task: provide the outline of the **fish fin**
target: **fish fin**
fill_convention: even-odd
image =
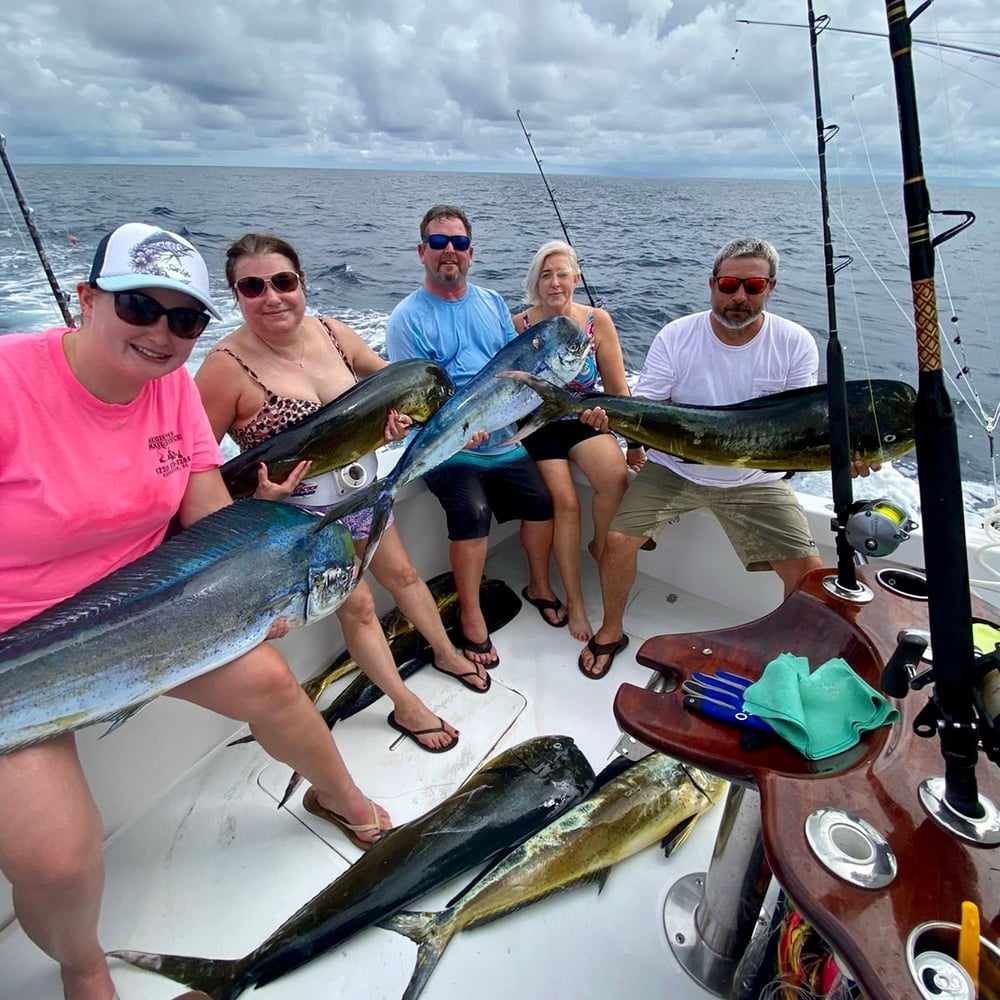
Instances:
[[[302,778],[298,771],[294,771],[287,784],[281,799],[278,804],[277,808],[283,808],[301,782]]]
[[[384,492],[377,499],[374,505],[372,520],[366,548],[358,574],[359,578],[368,568],[375,554],[384,532],[388,525],[392,502],[390,493]]]
[[[660,844],[666,858],[671,858],[676,852],[689,838],[699,817],[695,815],[684,820],[662,838]]]
[[[433,971],[455,932],[456,926],[447,909],[435,912],[401,911],[377,924],[382,928],[392,930],[407,937],[419,946],[414,971],[400,1000],[414,1000],[421,995]]]
[[[238,981],[247,959],[212,959],[128,950],[108,951],[106,957],[118,959],[138,968],[153,972],[206,994],[214,1000],[233,1000],[251,984]]]
[[[146,701],[136,706],[133,706],[115,714],[101,719],[100,721],[111,723],[108,727],[100,736],[101,739],[105,738],[116,730],[150,702]]]
[[[252,733],[248,734],[230,741],[225,745],[228,747],[232,747],[249,743],[255,742],[255,738]]]

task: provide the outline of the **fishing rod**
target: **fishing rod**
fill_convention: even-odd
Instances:
[[[70,299],[68,294],[62,291],[50,265],[33,218],[33,211],[27,204],[21,191],[6,151],[6,136],[0,133],[0,155],[13,191],[49,283],[67,327],[74,327],[75,325],[69,306]]]
[[[519,109],[516,109],[516,115],[540,174],[561,227],[567,244],[573,246],[566,226],[556,201],[553,190],[549,184],[542,168],[542,162],[537,155],[531,140],[530,134],[527,130],[521,117]],[[581,281],[590,303],[592,307],[597,307],[598,303],[592,294],[588,285],[581,266],[580,271]]]
[[[835,535],[837,562],[836,593],[847,598],[871,600],[871,590],[858,584],[855,568],[855,550],[848,538],[847,525],[852,513],[853,493],[851,478],[850,438],[843,347],[838,335],[835,293],[835,276],[839,267],[835,267],[830,221],[830,209],[826,165],[826,146],[839,130],[839,125],[825,126],[822,110],[817,45],[819,35],[830,23],[827,14],[816,19],[812,0],[808,0],[808,13],[817,141],[827,303],[829,326],[826,356],[832,491],[835,516],[832,525]],[[850,262],[842,261],[840,268]]]
[[[936,39],[912,38],[911,42],[915,45],[919,44],[933,46],[937,48],[1000,60],[1000,52],[940,41]],[[811,26],[787,22],[760,21],[745,19],[737,19],[737,23],[755,26],[769,26],[786,27],[802,29]],[[887,38],[887,34],[859,29],[837,28],[828,25],[825,30],[852,35],[882,38]]]
[[[938,734],[945,767],[944,779],[928,778],[920,786],[920,801],[937,822],[966,839],[983,843],[990,834],[984,829],[990,810],[996,818],[996,809],[978,794],[975,771],[978,755],[979,727],[974,696],[975,678],[971,599],[966,550],[963,500],[955,415],[944,381],[934,275],[934,248],[974,222],[974,214],[965,211],[942,213],[964,216],[964,220],[932,239],[928,220],[932,211],[923,169],[912,55],[911,24],[933,1],[927,0],[908,18],[905,0],[886,0],[890,52],[892,56],[902,154],[904,206],[908,230],[908,256],[913,299],[919,379],[915,413],[915,436],[921,506],[925,525],[924,547],[929,625],[934,654],[932,698],[913,724],[918,734]]]

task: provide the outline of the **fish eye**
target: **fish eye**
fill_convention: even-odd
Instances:
[[[537,350],[541,348],[541,339],[537,336],[532,339],[532,346]]]
[[[896,439],[896,435],[891,433],[887,433],[883,439],[886,443],[893,443]]]

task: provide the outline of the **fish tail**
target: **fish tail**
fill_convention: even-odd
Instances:
[[[214,1000],[235,1000],[251,983],[243,980],[241,975],[245,967],[246,959],[212,959],[128,950],[106,952],[108,958],[116,958],[138,968],[153,972],[206,994]]]
[[[283,808],[301,782],[302,778],[298,771],[294,771],[287,784],[281,799],[278,804],[277,808]]]
[[[431,975],[457,928],[455,921],[450,918],[450,911],[423,912],[403,910],[379,923],[381,927],[395,931],[409,938],[419,947],[415,968],[400,1000],[414,1000],[421,995]]]
[[[392,502],[392,495],[390,491],[384,489],[378,496],[373,506],[373,515],[365,553],[358,573],[359,577],[367,570],[376,552],[378,545],[385,530],[388,525]]]

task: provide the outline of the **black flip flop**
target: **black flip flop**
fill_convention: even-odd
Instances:
[[[578,668],[588,679],[597,680],[602,679],[609,671],[617,654],[628,646],[629,640],[628,635],[623,635],[620,639],[614,642],[604,644],[596,643],[593,638],[587,641],[587,646],[594,658],[595,667],[599,656],[608,656],[604,669],[599,672],[590,671],[585,668],[582,661],[582,651],[578,659]]]
[[[537,609],[543,621],[552,628],[562,628],[567,626],[569,621],[568,614],[561,622],[554,622],[548,619],[544,613],[547,609],[557,612],[563,609],[563,604],[558,598],[555,600],[540,598],[531,598],[528,594],[528,589],[526,585],[522,590],[522,597]]]
[[[467,678],[479,676],[478,670],[474,670],[458,674],[444,669],[436,664],[432,664],[435,670],[460,682],[461,684],[477,694],[484,694],[489,691],[492,683],[489,673],[484,674],[486,683],[484,687],[480,688]]]
[[[395,717],[395,711],[388,713],[387,722],[392,728],[413,740],[423,750],[430,753],[445,753],[455,748],[459,741],[459,737],[453,737],[450,743],[442,747],[436,748],[427,746],[419,740],[418,736],[442,732],[446,733],[444,721],[438,718],[439,726],[420,730],[411,730],[398,723]]]
[[[474,641],[467,638],[464,633],[460,633],[457,645],[464,653],[466,651],[479,654],[488,654],[494,645],[489,634],[486,639],[481,641]],[[499,654],[493,660],[479,664],[489,671],[499,665],[500,661]]]

